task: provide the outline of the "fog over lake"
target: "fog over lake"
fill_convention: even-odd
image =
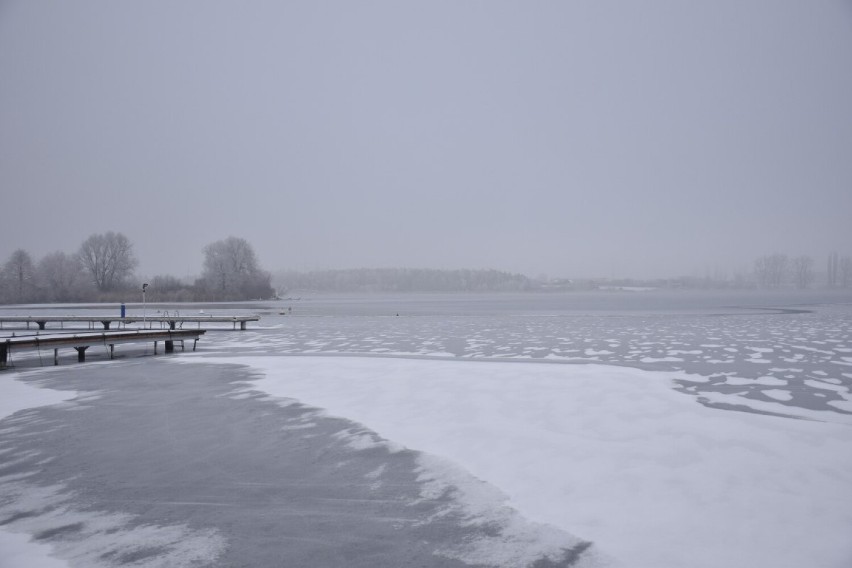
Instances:
[[[138,276],[200,274],[203,246],[233,234],[251,242],[266,270],[374,267],[493,268],[535,276],[639,278],[748,272],[759,255],[812,255],[821,271],[830,252],[852,255],[852,6],[844,0],[671,3],[363,2],[72,2],[9,0],[0,3],[0,185],[1,191],[0,260],[22,247],[37,258],[57,250],[73,253],[90,234],[112,230],[127,234],[139,259]]]
[[[249,1],[0,0],[0,567],[66,568],[283,566],[369,568],[849,568],[852,564],[852,76],[852,1],[757,0],[608,2],[471,0]]]

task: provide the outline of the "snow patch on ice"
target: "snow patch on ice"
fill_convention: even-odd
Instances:
[[[783,401],[789,401],[793,399],[791,392],[786,390],[772,389],[768,389],[761,391],[763,395],[776,400]]]
[[[806,379],[803,383],[813,388],[828,390],[834,391],[840,393],[848,393],[850,389],[844,386],[830,383],[826,380],[822,380]]]
[[[844,567],[852,555],[851,520],[845,498],[852,483],[852,417],[838,412],[812,410],[730,394],[703,392],[697,395],[676,392],[671,385],[691,378],[684,373],[651,372],[612,366],[353,358],[246,357],[228,360],[261,369],[267,376],[250,384],[275,396],[288,396],[365,425],[382,437],[427,454],[447,459],[499,491],[485,501],[498,509],[506,504],[533,522],[544,523],[593,542],[599,549],[631,566],[691,568],[769,566],[774,568],[807,566]],[[696,404],[696,398],[808,419],[798,420],[748,412],[729,412]],[[440,470],[429,475],[452,485]],[[788,519],[811,519],[805,526]],[[509,496],[506,503],[495,495]]]
[[[493,534],[470,538],[458,547],[446,547],[436,550],[436,554],[471,564],[489,566],[529,566],[543,557],[557,562],[568,549],[584,550],[589,544],[552,526],[530,522],[522,517],[513,509],[506,505],[507,497],[496,488],[475,478],[458,466],[444,459],[422,453],[418,458],[419,469],[418,479],[421,483],[421,499],[437,499],[450,494],[455,498],[447,503],[437,516],[457,514],[463,516],[463,523],[471,526],[485,524],[499,529],[499,536]],[[598,566],[608,563],[594,551],[585,551],[577,564],[578,568]]]
[[[15,519],[3,526],[3,530],[31,535],[64,529],[62,534],[50,539],[51,554],[68,562],[52,566],[83,566],[97,568],[110,568],[123,558],[139,555],[132,564],[141,568],[158,568],[164,566],[182,568],[210,564],[224,551],[225,541],[214,529],[192,529],[184,525],[136,525],[132,515],[88,510],[75,510],[71,504],[75,499],[74,494],[61,485],[47,486],[35,486],[22,481],[11,481],[2,477],[4,498],[0,504],[0,517]],[[22,554],[43,560],[45,548],[28,547]],[[5,553],[0,560],[0,566],[5,561]],[[19,515],[31,511],[32,515]],[[22,545],[19,538],[16,545]]]
[[[75,391],[61,391],[38,387],[20,380],[23,376],[33,376],[38,371],[23,374],[19,373],[8,374],[4,373],[0,382],[0,419],[25,409],[60,404],[75,399],[79,394]],[[89,395],[85,400],[91,400],[93,395]]]
[[[27,534],[12,533],[0,528],[0,550],[3,554],[0,558],[0,567],[11,568],[67,568],[71,567],[66,561],[55,558],[51,556],[53,548],[51,545],[35,541]]]
[[[852,413],[852,400],[847,399],[843,400],[833,400],[825,403],[836,408],[843,411]]]

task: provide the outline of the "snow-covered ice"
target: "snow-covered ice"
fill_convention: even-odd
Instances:
[[[30,535],[21,533],[12,533],[0,529],[0,568],[66,568],[70,566],[66,561],[51,557],[52,546],[34,541]]]
[[[251,385],[273,396],[298,400],[361,423],[392,442],[450,460],[505,493],[509,504],[531,520],[547,523],[589,540],[627,566],[695,568],[726,567],[817,567],[846,568],[852,558],[852,513],[848,506],[852,477],[852,425],[710,409],[672,388],[674,379],[691,379],[689,375],[596,365],[513,364],[334,357],[235,357],[224,361],[247,364],[266,374]],[[786,408],[777,403],[752,401],[756,408],[763,404]]]
[[[123,564],[147,568],[163,566],[185,567],[206,565],[215,558],[224,547],[224,541],[215,530],[207,528],[196,529],[182,524],[165,523],[158,525],[137,523],[132,515],[97,510],[86,504],[79,504],[79,497],[62,484],[45,486],[29,483],[34,471],[25,471],[0,476],[3,491],[0,495],[0,517],[5,523],[0,529],[0,568],[36,568],[107,567]],[[20,374],[3,374],[0,387],[0,420],[21,411],[46,406],[74,411],[85,407],[85,403],[98,400],[101,394],[88,392],[83,397],[74,391],[61,391],[37,387],[17,379],[24,377],[37,380],[40,374],[62,372],[57,367]],[[75,534],[74,538],[46,541],[44,534],[66,530]],[[149,551],[157,549],[168,550],[169,554],[165,564],[149,556]],[[122,562],[121,558],[131,558],[138,556],[136,560]],[[2,466],[9,467],[14,463],[6,460]],[[25,416],[18,421],[34,420]],[[19,454],[17,462],[23,462]]]
[[[438,487],[466,479],[452,472],[469,472],[494,488],[491,493],[470,486],[468,494],[503,500],[525,517],[594,542],[595,548],[628,566],[700,568],[714,566],[849,568],[852,564],[852,516],[847,505],[852,499],[852,348],[852,306],[838,305],[783,316],[749,312],[710,318],[701,314],[660,317],[634,313],[612,317],[594,315],[495,313],[459,315],[456,310],[422,312],[390,318],[359,307],[358,317],[339,316],[336,304],[320,317],[287,316],[238,334],[208,333],[195,352],[165,361],[248,364],[266,374],[251,385],[278,399],[295,399],[366,426],[342,440],[354,452],[368,452],[378,443],[422,451],[423,476]],[[16,401],[9,412],[32,405],[61,403],[75,393],[56,393],[11,380],[0,384],[0,417],[5,404]],[[0,568],[12,549],[51,561],[42,543],[28,549],[23,533],[0,533]],[[253,400],[243,389],[228,395],[236,403]],[[76,410],[98,402],[79,397],[67,408]],[[316,423],[306,420],[286,427],[311,432]],[[53,397],[27,402],[31,395]]]
[[[39,388],[28,383],[20,380],[14,375],[4,374],[0,383],[0,420],[21,410],[61,403],[76,397],[78,393],[69,391],[58,391],[50,389]]]
[[[51,556],[53,549],[51,545],[35,541],[29,534],[11,532],[0,528],[0,568],[68,568],[69,563]],[[19,380],[14,376],[3,376],[2,388],[0,386],[0,420],[20,410],[61,403],[74,398],[77,393],[39,388]]]

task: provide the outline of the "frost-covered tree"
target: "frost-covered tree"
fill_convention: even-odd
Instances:
[[[802,255],[792,259],[791,264],[792,273],[795,284],[797,288],[802,289],[808,288],[813,279],[813,267],[814,261],[810,256]]]
[[[135,257],[132,245],[125,235],[111,231],[104,234],[93,234],[82,243],[78,255],[83,266],[91,278],[92,282],[99,291],[107,291],[119,287],[132,273],[138,262]]]
[[[833,252],[829,254],[827,272],[827,286],[831,288],[838,286],[839,274],[839,258],[837,252]]]
[[[766,288],[779,288],[783,282],[787,270],[788,258],[785,254],[775,253],[777,254],[766,255],[759,258],[755,261],[754,270],[759,286]]]
[[[6,297],[6,301],[18,303],[31,301],[35,298],[37,291],[35,280],[35,270],[33,261],[29,253],[22,249],[16,249],[4,265],[2,272]]]
[[[273,297],[274,291],[270,284],[270,274],[261,269],[252,246],[244,239],[231,236],[225,239],[208,244],[203,250],[204,254],[203,274],[199,284],[212,299],[227,300],[237,300]]]
[[[45,300],[59,302],[79,300],[83,298],[85,283],[85,275],[79,258],[75,255],[70,255],[63,252],[54,252],[43,257],[37,265],[36,274],[39,285],[43,292]]]
[[[852,258],[848,257],[844,257],[839,261],[840,281],[840,285],[844,288],[852,287]]]

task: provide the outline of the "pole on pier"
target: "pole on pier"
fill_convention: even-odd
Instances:
[[[142,286],[143,311],[143,329],[146,325],[146,290],[149,284],[147,283],[143,283]]]

